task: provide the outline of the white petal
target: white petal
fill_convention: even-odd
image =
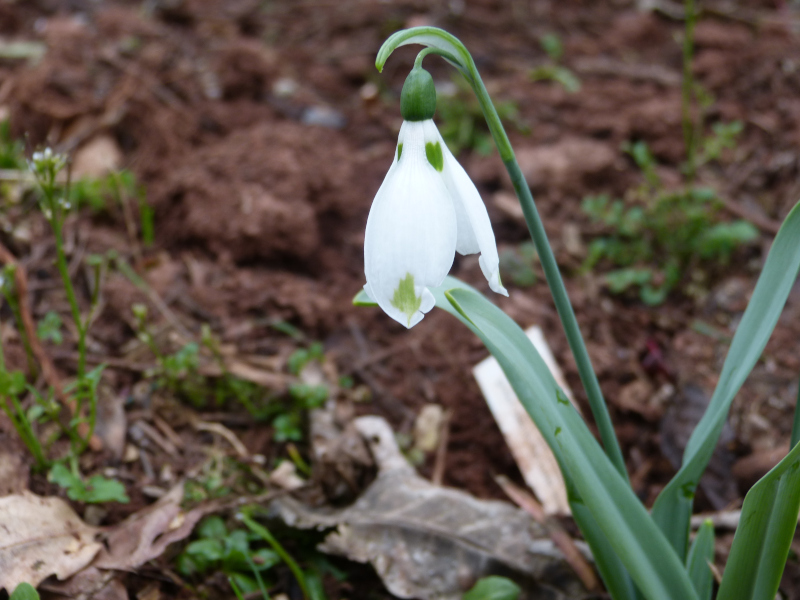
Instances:
[[[458,231],[456,249],[461,254],[481,253],[479,261],[480,267],[492,290],[497,293],[508,296],[507,290],[502,286],[499,273],[499,259],[495,238],[486,208],[475,185],[442,140],[442,148],[444,159],[443,177],[452,198],[456,214]]]
[[[365,236],[365,272],[367,280],[366,291],[387,314],[407,327],[414,326],[433,306],[435,300],[427,288],[440,285],[452,266],[456,242],[456,219],[452,201],[442,177],[426,159],[423,123],[409,122],[404,124],[400,134],[403,145],[401,157],[392,166],[375,198],[369,214]]]

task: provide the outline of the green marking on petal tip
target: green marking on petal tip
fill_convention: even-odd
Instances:
[[[397,147],[397,160],[401,160],[400,159],[402,155],[403,147],[403,143],[399,143]]]
[[[430,164],[440,173],[443,169],[443,156],[440,143],[438,141],[435,143],[427,142],[425,148],[427,158]]]
[[[405,278],[401,279],[394,293],[391,304],[406,315],[407,315],[409,324],[413,315],[418,311],[421,305],[421,296],[417,297],[415,293],[414,278],[412,274],[408,273]]]

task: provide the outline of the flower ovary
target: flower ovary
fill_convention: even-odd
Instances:
[[[420,67],[414,67],[406,79],[401,92],[401,113],[404,120],[409,121],[425,121],[433,118],[436,107],[436,95],[434,83],[430,74]]]

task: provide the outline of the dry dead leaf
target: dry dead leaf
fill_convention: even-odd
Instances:
[[[54,497],[41,497],[29,492],[0,498],[0,580],[0,589],[13,590],[20,583],[27,582],[35,586],[51,575],[63,580],[86,567],[103,546],[96,539],[99,530],[84,523],[64,500]]]
[[[30,468],[24,459],[25,455],[18,448],[10,451],[6,450],[0,451],[0,497],[24,492],[28,487],[29,476]]]
[[[272,502],[271,509],[290,525],[305,528],[336,528],[322,543],[320,550],[346,556],[353,560],[372,563],[391,593],[402,598],[456,600],[479,578],[491,574],[504,574],[522,583],[528,598],[565,600],[584,596],[586,592],[544,530],[523,512],[504,502],[479,500],[462,491],[439,487],[418,476],[399,451],[390,426],[381,417],[362,417],[353,422],[367,442],[380,468],[378,477],[351,506],[343,510],[310,508],[289,497],[281,497]]]
[[[65,598],[76,600],[128,600],[128,594],[126,588],[117,577],[116,573],[112,571],[102,571],[94,567],[89,567],[71,577],[67,581],[54,583],[44,583],[40,589]]]
[[[106,536],[106,545],[92,565],[102,569],[131,570],[161,555],[169,544],[183,539],[190,535],[196,523],[205,515],[219,507],[215,505],[207,505],[185,512],[180,505],[183,498],[184,486],[180,483],[149,507],[134,514],[108,532]]]

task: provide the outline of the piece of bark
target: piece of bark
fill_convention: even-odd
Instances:
[[[569,515],[570,511],[565,484],[555,457],[533,421],[520,402],[496,359],[490,356],[475,367],[473,373],[492,413],[526,482],[539,499],[547,514]],[[525,331],[557,382],[575,407],[574,398],[549,348],[539,327],[533,326]]]

